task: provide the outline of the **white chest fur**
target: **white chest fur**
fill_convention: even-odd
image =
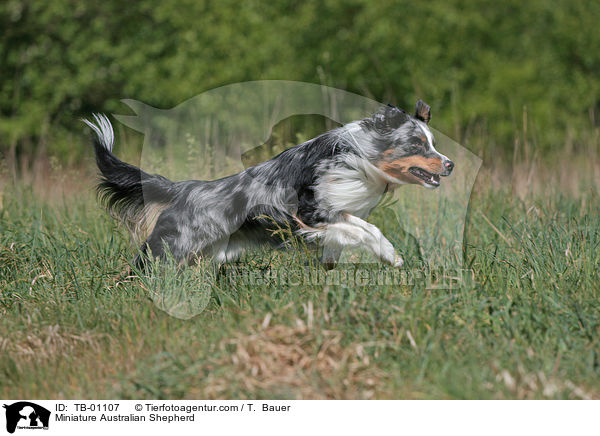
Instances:
[[[357,160],[347,165],[340,165],[331,167],[324,171],[318,181],[315,192],[318,201],[325,203],[332,212],[344,212],[365,219],[380,200],[386,189],[388,182],[377,168],[367,162]]]

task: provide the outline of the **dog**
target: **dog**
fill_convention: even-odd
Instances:
[[[94,120],[82,120],[95,132],[94,143],[96,162],[102,178],[98,186],[99,197],[108,210],[144,241],[133,263],[143,269],[148,259],[171,256],[180,263],[192,264],[200,258],[210,258],[219,265],[234,261],[247,249],[263,244],[281,248],[287,245],[273,227],[288,229],[308,244],[322,246],[321,262],[329,269],[335,266],[344,247],[363,247],[372,252],[381,262],[397,267],[402,266],[403,260],[379,229],[365,220],[385,193],[403,184],[419,184],[427,188],[440,187],[440,176],[449,176],[455,163],[435,150],[436,141],[428,126],[431,116],[430,106],[418,99],[413,116],[390,104],[371,116],[326,132],[306,142],[290,148],[273,158],[228,177],[211,181],[194,180],[174,182],[159,175],[152,175],[120,160],[113,154],[114,134],[109,120],[103,115],[94,115]]]

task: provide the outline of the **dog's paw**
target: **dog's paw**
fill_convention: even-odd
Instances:
[[[333,261],[322,261],[322,263],[321,263],[323,267],[326,271],[329,271],[335,268],[337,264],[337,262]]]
[[[395,257],[393,266],[397,268],[401,267],[404,263],[404,261],[402,257],[398,254],[395,254]]]

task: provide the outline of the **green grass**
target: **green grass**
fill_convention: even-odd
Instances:
[[[49,205],[23,190],[13,194],[5,194],[0,213],[0,396],[6,398],[517,398],[600,398],[600,223],[598,194],[590,193],[575,199],[556,194],[523,201],[504,192],[479,190],[471,201],[465,252],[466,263],[473,271],[474,282],[451,290],[429,290],[419,281],[403,286],[284,286],[268,282],[259,287],[241,280],[239,272],[250,272],[275,266],[281,269],[317,268],[302,250],[283,254],[262,253],[249,256],[236,272],[213,278],[207,269],[189,269],[180,276],[166,268],[162,276],[118,281],[134,251],[124,233],[97,205],[91,194],[68,199],[68,207]],[[157,291],[178,288],[207,290],[196,303],[205,310],[187,321],[170,316],[153,304]],[[403,253],[410,269],[425,269],[409,245]]]

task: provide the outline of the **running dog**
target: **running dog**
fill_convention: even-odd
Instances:
[[[455,164],[435,149],[435,139],[428,126],[430,119],[430,107],[419,99],[413,116],[389,104],[368,118],[336,128],[306,142],[288,149],[275,157],[234,175],[213,181],[196,180],[173,182],[159,175],[152,175],[120,160],[112,153],[114,138],[112,126],[104,115],[94,115],[94,121],[83,120],[95,133],[94,144],[96,161],[101,174],[98,190],[100,198],[108,210],[144,241],[134,263],[143,268],[149,256],[163,258],[169,253],[179,262],[191,264],[201,258],[210,258],[219,265],[235,260],[247,249],[262,244],[280,247],[287,245],[273,232],[273,227],[288,228],[311,245],[317,244],[323,247],[321,260],[326,267],[334,267],[344,247],[364,247],[384,263],[397,267],[403,264],[402,258],[378,228],[365,220],[386,192],[402,184],[419,184],[427,188],[438,188],[441,176],[450,176]]]

